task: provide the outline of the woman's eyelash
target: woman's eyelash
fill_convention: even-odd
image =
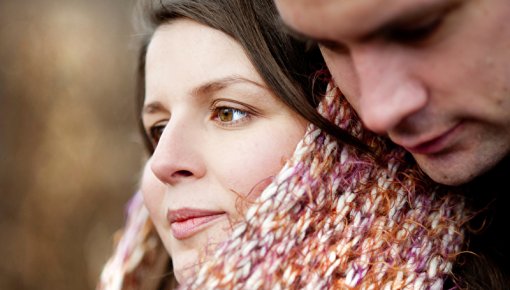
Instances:
[[[147,134],[150,140],[154,147],[155,148],[159,141],[167,124],[167,122],[159,122],[161,123],[157,123],[149,128]]]
[[[233,127],[238,126],[246,122],[250,121],[252,117],[260,115],[260,113],[258,109],[248,104],[231,99],[220,98],[213,101],[210,107],[211,113],[211,119],[216,122],[219,126],[228,127]]]
[[[249,120],[248,119],[252,116],[248,111],[236,108],[225,106],[218,106],[212,108],[212,119],[218,123],[223,126],[234,126],[244,122]]]

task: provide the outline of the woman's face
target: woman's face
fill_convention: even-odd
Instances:
[[[259,195],[291,155],[305,131],[306,124],[305,120],[285,106],[267,87],[248,59],[240,45],[224,33],[189,20],[181,19],[161,26],[157,29],[148,48],[146,67],[146,89],[143,119],[147,134],[157,146],[144,171],[142,186],[145,202],[159,234],[172,259],[177,280],[182,281],[205,254],[213,249],[214,245],[226,239],[233,223],[241,219],[243,204]]]

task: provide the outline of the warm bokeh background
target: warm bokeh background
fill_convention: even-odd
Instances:
[[[94,289],[101,267],[112,250],[112,233],[122,225],[124,204],[136,189],[143,156],[143,147],[137,132],[134,101],[135,60],[136,52],[133,19],[133,0],[0,0],[0,276],[0,289],[77,290]]]

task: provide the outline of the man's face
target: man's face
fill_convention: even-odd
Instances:
[[[275,0],[283,20],[291,29],[304,36],[318,41],[328,66],[338,86],[344,93],[361,118],[367,128],[377,133],[388,136],[395,142],[410,151],[424,171],[437,182],[452,185],[461,184],[488,170],[510,152],[510,24],[510,6],[507,0]]]

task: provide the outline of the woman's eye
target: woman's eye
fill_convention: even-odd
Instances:
[[[232,125],[238,122],[242,121],[249,116],[249,113],[245,111],[239,109],[227,107],[219,107],[214,109],[214,112],[213,119],[221,123],[226,123],[224,124]]]
[[[154,146],[156,146],[158,143],[162,135],[167,123],[165,122],[163,123],[159,123],[152,126],[149,130],[149,137]]]

